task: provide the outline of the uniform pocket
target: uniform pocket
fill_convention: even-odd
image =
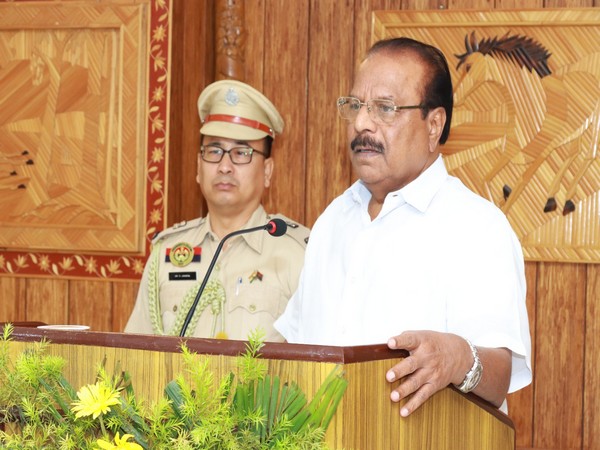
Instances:
[[[248,284],[248,285],[240,287],[238,293],[234,296],[226,301],[228,312],[231,313],[241,309],[251,314],[267,313],[275,319],[282,313],[285,306],[285,298],[281,289],[275,286],[256,284]]]

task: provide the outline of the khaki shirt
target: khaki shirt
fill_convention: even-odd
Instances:
[[[247,341],[249,333],[260,327],[265,331],[267,341],[282,342],[283,338],[273,327],[273,323],[285,309],[288,301],[296,289],[304,257],[304,252],[309,233],[308,229],[280,215],[269,216],[260,205],[243,229],[265,225],[272,217],[280,217],[288,223],[287,233],[280,237],[271,236],[265,231],[256,231],[232,237],[226,241],[219,255],[187,333],[196,337],[212,338],[217,337]],[[212,231],[207,217],[185,222],[165,230],[155,237],[151,254],[146,264],[133,311],[124,332],[169,335],[179,335],[182,325],[219,244],[219,240]],[[182,249],[193,249],[193,258],[189,252],[182,252],[187,258],[177,258]]]

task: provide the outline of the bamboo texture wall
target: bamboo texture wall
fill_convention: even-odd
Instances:
[[[328,203],[353,181],[346,151],[345,133],[335,110],[335,98],[349,90],[355,64],[370,44],[370,19],[372,11],[384,9],[488,9],[583,7],[600,6],[593,0],[518,1],[488,0],[447,0],[443,1],[411,0],[245,0],[245,54],[243,79],[266,93],[283,113],[287,128],[274,146],[276,171],[272,186],[265,199],[267,209],[283,213],[310,226]],[[527,262],[528,304],[534,348],[534,384],[509,398],[510,414],[517,427],[517,447],[543,449],[600,449],[600,421],[595,413],[600,406],[600,309],[600,266],[596,265]],[[214,79],[215,55],[213,50],[215,2],[175,0],[173,4],[171,103],[168,224],[203,214],[204,207],[194,179],[199,125],[195,103],[202,88]],[[50,323],[84,323],[99,331],[122,330],[137,293],[137,283],[0,277],[0,320],[38,320]]]

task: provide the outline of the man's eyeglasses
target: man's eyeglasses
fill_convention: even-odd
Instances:
[[[248,164],[252,161],[253,154],[256,153],[266,157],[264,153],[248,146],[234,147],[228,150],[226,150],[216,145],[201,145],[200,153],[203,161],[211,163],[220,163],[225,153],[229,154],[229,156],[233,164],[239,165]]]
[[[352,97],[340,97],[337,101],[337,105],[340,116],[346,120],[351,121],[355,120],[362,106],[366,106],[370,119],[377,123],[391,124],[394,120],[396,111],[415,109],[424,109],[425,105],[398,106],[394,104],[392,100],[384,99],[372,99],[366,102],[361,102],[358,98]]]

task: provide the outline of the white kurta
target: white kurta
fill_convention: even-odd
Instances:
[[[359,180],[342,195],[333,201],[315,223],[305,255],[305,262],[298,289],[275,326],[289,342],[344,346],[382,343],[405,330],[432,330],[454,333],[469,339],[476,345],[487,347],[507,347],[514,353],[510,393],[531,383],[531,346],[525,299],[526,290],[523,257],[520,244],[505,216],[496,206],[467,189],[460,180],[448,175],[441,157],[414,181],[399,191],[388,194],[378,218],[371,221],[367,208],[371,194]]]

